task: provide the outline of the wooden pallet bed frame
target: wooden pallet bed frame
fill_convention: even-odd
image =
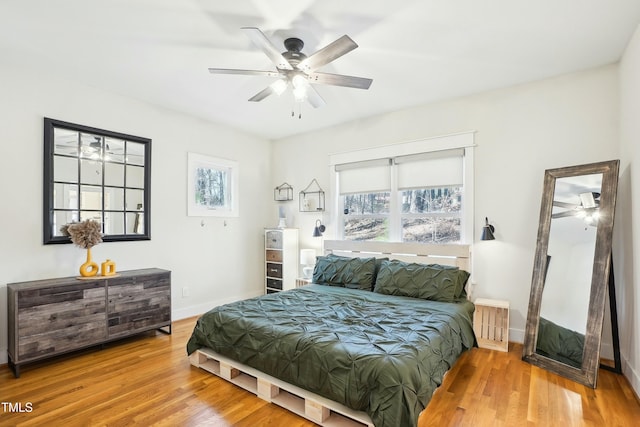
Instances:
[[[190,362],[193,366],[203,369],[240,387],[271,403],[282,407],[321,426],[339,427],[356,426],[374,427],[372,420],[365,412],[354,410],[343,405],[266,374],[258,370],[223,356],[207,348],[202,348],[189,355]],[[428,264],[433,263],[456,266],[470,272],[471,261],[469,245],[450,244],[446,245],[431,245],[412,243],[368,242],[328,240],[323,243],[325,252],[343,256],[356,257],[385,257],[391,259]]]

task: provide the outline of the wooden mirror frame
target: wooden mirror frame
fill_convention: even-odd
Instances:
[[[606,298],[611,268],[612,237],[619,168],[619,159],[603,162],[546,170],[545,174],[535,257],[524,341],[523,360],[595,389],[600,361],[601,338]],[[586,330],[581,368],[577,368],[536,353],[536,347],[542,297],[544,285],[554,195],[556,179],[560,178],[603,173],[602,181],[598,223],[596,237]]]

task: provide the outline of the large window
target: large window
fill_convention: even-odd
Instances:
[[[474,187],[469,177],[471,172],[472,150],[471,145],[467,147],[445,148],[429,151],[398,150],[399,155],[390,155],[388,148],[384,158],[334,163],[338,238],[348,240],[374,240],[431,243],[466,243],[470,228],[472,197],[469,193]],[[366,153],[370,157],[377,153]]]

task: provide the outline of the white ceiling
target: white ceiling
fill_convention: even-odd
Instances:
[[[240,129],[271,140],[395,110],[617,62],[640,20],[640,0],[629,0],[287,0],[0,0],[0,63],[67,78]],[[285,38],[293,36],[303,39],[307,56],[346,33],[360,46],[319,71],[373,78],[370,90],[323,86],[315,86],[328,105],[318,109],[303,104],[301,119],[291,117],[292,99],[290,92],[255,103],[246,100],[274,81],[266,77],[209,74],[207,67],[271,70],[271,62],[240,29],[243,25],[259,27],[278,48]]]

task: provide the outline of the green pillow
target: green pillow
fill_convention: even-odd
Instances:
[[[466,297],[466,292],[465,288],[467,281],[470,276],[468,272],[459,269],[459,267],[447,265],[435,264],[426,264],[427,267],[430,267],[440,269],[454,270],[459,272],[456,275],[457,279],[455,291],[455,298]]]
[[[313,276],[313,283],[324,285],[344,287],[355,289],[371,290],[373,286],[376,263],[375,258],[353,258],[334,255],[317,256]]]
[[[456,267],[452,267],[433,264],[429,265],[393,260],[389,261],[383,261],[377,275],[374,292],[384,294],[410,297],[445,302],[455,302],[463,293],[464,285],[469,277],[469,273]]]
[[[536,348],[536,352],[546,356],[578,368],[582,366],[583,351],[585,336],[578,332],[567,329],[541,317],[539,322]]]

